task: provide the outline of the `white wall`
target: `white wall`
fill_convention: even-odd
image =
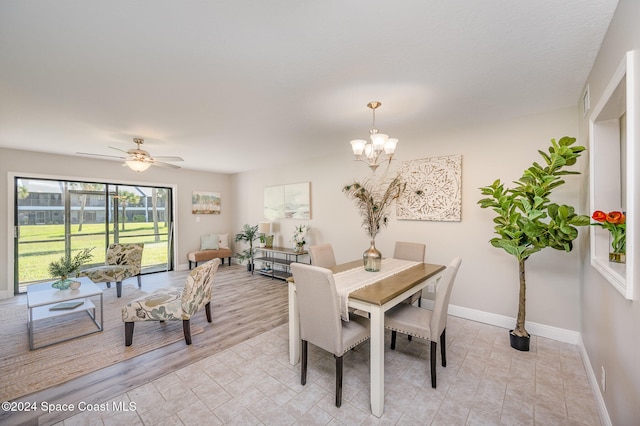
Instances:
[[[625,300],[590,264],[590,248],[586,247],[583,260],[583,282],[581,303],[583,314],[581,328],[583,341],[590,363],[590,368],[595,374],[594,379],[599,381],[601,366],[606,369],[606,391],[600,394],[612,423],[616,425],[626,425],[637,424],[640,417],[640,327],[640,302]],[[596,105],[613,73],[627,51],[640,49],[640,2],[633,0],[621,0],[587,82],[590,91],[591,105]],[[579,123],[579,132],[583,141],[588,139],[588,119],[581,119]],[[589,206],[588,191],[581,198],[581,204],[591,212],[599,206]],[[639,284],[635,283],[636,295],[640,290]],[[584,187],[589,187],[585,175]],[[639,223],[631,223],[627,226],[637,226]],[[635,141],[636,146],[640,141]]]
[[[397,161],[456,154],[462,154],[463,197],[462,222],[399,221],[394,218],[376,239],[376,245],[383,255],[391,256],[395,240],[420,241],[427,243],[427,261],[446,265],[454,256],[462,255],[463,261],[451,299],[451,304],[514,318],[517,311],[518,289],[517,262],[513,257],[487,243],[493,236],[492,212],[478,208],[477,202],[481,197],[478,187],[488,185],[498,178],[508,183],[519,178],[524,169],[540,159],[537,149],[546,149],[551,138],[577,135],[577,111],[574,107],[553,112],[475,127],[458,129],[438,134],[425,132],[403,136],[397,148]],[[360,225],[361,221],[352,202],[341,193],[341,188],[353,179],[366,177],[371,173],[365,164],[353,161],[349,144],[344,142],[344,155],[280,167],[269,168],[233,175],[233,191],[237,194],[233,226],[237,231],[245,223],[256,224],[263,219],[263,190],[264,186],[311,181],[312,219],[308,221],[282,220],[275,223],[276,243],[291,246],[289,240],[295,223],[307,223],[311,226],[310,243],[332,242],[338,263],[357,259],[368,246],[368,238]],[[576,250],[569,254],[549,249],[535,255],[527,262],[528,300],[527,320],[569,330],[579,331],[579,255]],[[557,194],[556,201],[575,205],[579,198],[579,177],[571,176]]]
[[[177,269],[183,269],[187,267],[186,253],[191,250],[198,249],[200,245],[200,235],[208,233],[217,233],[232,232],[232,216],[233,194],[230,190],[231,175],[193,171],[181,169],[176,170],[152,167],[143,173],[136,173],[124,167],[118,162],[48,154],[0,148],[0,223],[4,225],[0,227],[0,298],[13,296],[13,235],[12,182],[8,181],[10,174],[14,173],[20,176],[45,176],[59,178],[105,180],[111,182],[121,182],[171,186],[175,188],[174,199],[176,203],[175,213],[177,257],[176,261]],[[191,214],[191,198],[193,190],[216,192],[221,192],[222,210],[220,215],[199,215],[201,221],[195,222],[198,216]]]

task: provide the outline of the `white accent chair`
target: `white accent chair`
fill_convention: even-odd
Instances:
[[[343,356],[346,352],[370,338],[369,319],[355,316],[347,322],[342,320],[340,312],[340,304],[332,272],[326,268],[299,263],[293,263],[291,267],[296,288],[296,295],[299,309],[300,329],[300,336],[302,341],[301,362],[301,384],[306,385],[307,367],[307,351],[309,342],[333,354],[336,361],[336,407],[341,407],[342,397]]]
[[[413,305],[401,303],[385,313],[385,328],[392,330],[391,341],[391,349],[395,350],[396,334],[398,332],[431,341],[430,360],[432,387],[436,389],[436,359],[437,339],[440,338],[442,366],[446,368],[446,332],[447,314],[450,296],[457,272],[461,263],[461,258],[457,257],[447,266],[440,286],[437,290],[433,312]]]
[[[313,265],[325,268],[330,268],[336,266],[336,262],[334,252],[331,244],[327,243],[323,244],[309,246],[309,252],[311,259],[312,266]]]

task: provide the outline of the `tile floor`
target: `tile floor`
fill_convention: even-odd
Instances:
[[[447,331],[447,368],[441,367],[438,354],[437,389],[431,389],[428,363],[429,344],[418,339],[409,342],[399,334],[396,351],[388,349],[389,333],[385,353],[385,413],[380,419],[370,414],[369,407],[368,342],[345,355],[344,368],[343,403],[339,409],[334,406],[335,364],[333,356],[309,344],[309,368],[306,386],[300,386],[299,365],[291,366],[288,361],[287,324],[106,401],[109,411],[84,412],[64,420],[63,425],[217,425],[222,424],[263,425],[358,425],[365,424],[414,425],[601,425],[596,405],[577,346],[542,338],[532,337],[530,353],[511,350],[505,329],[449,316]],[[114,403],[135,403],[135,411],[114,410]]]

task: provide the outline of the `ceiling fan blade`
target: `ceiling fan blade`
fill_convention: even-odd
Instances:
[[[181,157],[171,156],[156,156],[152,157],[156,160],[169,161],[174,161],[179,162],[184,161]]]
[[[123,150],[119,148],[115,147],[109,146],[110,149],[116,150],[124,153],[129,154],[129,151]]]
[[[113,158],[122,159],[126,159],[126,157],[118,156],[107,155],[90,153],[78,152],[76,152],[76,154],[81,155],[91,156],[102,157]]]
[[[156,161],[151,162],[152,165],[165,168],[176,169],[180,169],[181,167],[172,164]]]

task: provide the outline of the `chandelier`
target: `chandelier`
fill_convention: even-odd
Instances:
[[[370,132],[370,142],[363,140],[351,140],[351,146],[356,160],[364,162],[375,172],[378,166],[384,162],[390,162],[394,154],[398,139],[394,138],[390,138],[387,134],[378,133],[378,129],[375,128],[375,110],[382,105],[381,102],[373,101],[366,105],[373,110],[373,124]]]

